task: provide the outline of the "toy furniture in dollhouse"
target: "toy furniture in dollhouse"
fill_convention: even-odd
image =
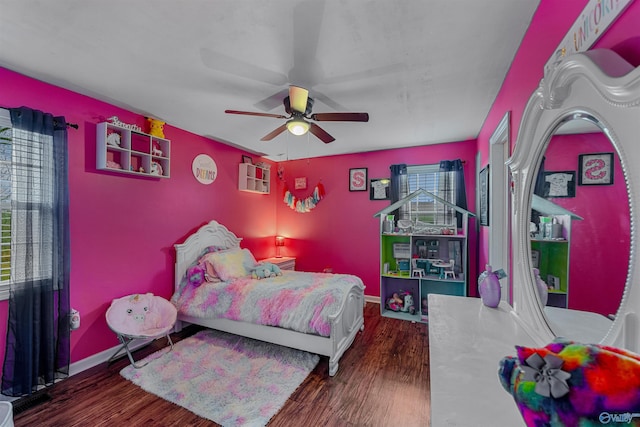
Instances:
[[[425,269],[423,268],[418,268],[417,265],[418,260],[419,259],[416,258],[412,259],[412,277],[425,277]]]
[[[447,265],[442,267],[442,275],[445,280],[448,276],[451,276],[451,280],[456,278],[455,269],[455,260],[451,259]]]

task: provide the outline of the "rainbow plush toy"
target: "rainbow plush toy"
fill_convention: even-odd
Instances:
[[[640,426],[640,355],[622,349],[599,345],[586,345],[562,339],[558,339],[543,348],[529,348],[516,346],[517,357],[507,356],[500,361],[499,377],[503,387],[513,396],[527,426],[594,426],[613,425]]]

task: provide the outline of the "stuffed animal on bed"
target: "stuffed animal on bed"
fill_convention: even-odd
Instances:
[[[163,309],[158,302],[158,299],[151,293],[145,294],[136,294],[113,300],[112,304],[109,310],[108,317],[109,326],[118,333],[134,336],[145,335],[153,335],[153,331],[164,327]]]
[[[257,265],[252,271],[251,275],[255,279],[261,279],[278,276],[282,275],[281,269],[276,265],[272,263],[266,262]]]
[[[507,356],[500,361],[499,378],[504,389],[512,395],[527,426],[579,426],[622,425],[640,426],[640,355],[622,349],[599,345],[586,345],[559,338],[543,348],[528,348],[516,346],[517,357]]]

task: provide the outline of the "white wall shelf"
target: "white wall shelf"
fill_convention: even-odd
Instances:
[[[119,173],[140,176],[163,178],[170,178],[170,140],[135,131],[107,122],[97,123],[96,166],[98,170],[106,170]]]
[[[238,189],[241,191],[263,194],[270,194],[270,169],[248,163],[239,163],[239,172]]]

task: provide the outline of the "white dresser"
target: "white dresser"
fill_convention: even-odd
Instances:
[[[430,294],[428,298],[429,314],[429,347],[431,390],[431,423],[433,427],[449,426],[470,427],[516,427],[525,425],[513,399],[502,387],[498,375],[499,362],[504,356],[515,355],[515,345],[534,346],[533,340],[520,326],[511,312],[511,307],[504,301],[495,309],[484,306],[479,298]]]

